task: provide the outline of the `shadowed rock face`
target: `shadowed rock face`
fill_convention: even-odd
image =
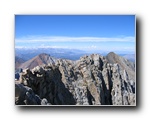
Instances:
[[[47,100],[47,103],[54,105],[135,105],[135,79],[129,74],[128,69],[118,62],[110,61],[104,57],[97,54],[93,54],[89,56],[84,56],[79,59],[81,60],[73,61],[69,60],[59,59],[52,65],[47,65],[40,67],[38,66],[32,69],[25,69],[21,74],[20,72],[20,77],[19,81],[15,81],[17,85],[22,85],[31,88],[34,94],[38,96],[42,102],[40,104]],[[122,58],[124,65],[126,60]],[[19,89],[14,92],[18,93]],[[129,67],[133,68],[132,67],[129,63]],[[134,69],[131,69],[133,72],[134,74]],[[21,103],[26,104],[25,101]],[[23,101],[26,99],[20,99]],[[18,99],[20,97],[18,94]],[[23,96],[25,95],[27,94],[23,94]]]

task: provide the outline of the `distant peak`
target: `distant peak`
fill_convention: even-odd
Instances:
[[[37,56],[49,56],[51,55],[44,53],[42,53]]]
[[[42,54],[38,54],[41,55],[49,55],[46,53],[40,53]]]
[[[107,55],[107,56],[110,55],[117,55],[113,52],[109,52]]]

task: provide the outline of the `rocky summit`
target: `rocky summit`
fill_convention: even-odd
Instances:
[[[105,57],[98,54],[92,54],[88,56],[84,56],[79,59],[80,60],[74,61],[63,59],[59,59],[55,60],[54,64],[48,64],[41,66],[37,66],[32,69],[27,68],[20,72],[20,76],[18,80],[15,81],[15,104],[18,105],[116,105],[136,105],[135,80],[135,66],[125,59],[119,56],[114,53],[112,53]]]

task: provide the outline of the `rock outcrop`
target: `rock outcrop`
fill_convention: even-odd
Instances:
[[[44,98],[42,99],[41,100],[39,96],[34,93],[30,87],[25,86],[22,84],[20,84],[16,83],[15,86],[15,104],[18,105],[50,105],[50,103],[48,103],[48,101]]]
[[[59,59],[53,64],[38,66],[32,69],[25,69],[20,73],[20,77],[18,81],[16,81],[16,87],[21,86],[20,90],[16,89],[16,95],[17,93],[16,101],[16,105],[20,104],[24,105],[25,104],[30,105],[28,104],[38,105],[42,104],[61,105],[136,105],[135,86],[135,81],[134,77],[130,74],[128,70],[120,65],[120,62],[111,62],[103,56],[96,54],[91,54],[93,55],[85,56],[81,57],[80,60],[74,61],[62,59]],[[122,64],[126,64],[125,59],[120,59]],[[22,91],[23,88],[23,93],[19,94],[18,95],[18,91]],[[130,70],[132,70],[134,74],[134,68]],[[126,66],[131,67],[130,64]]]
[[[129,60],[126,59],[121,56],[119,56],[116,54],[112,52],[111,52],[106,56],[106,60],[107,59],[109,63],[113,64],[117,63],[121,69],[122,69],[128,72],[129,76],[127,77],[131,77],[129,79],[134,81],[135,79],[135,64],[134,63],[129,61]]]

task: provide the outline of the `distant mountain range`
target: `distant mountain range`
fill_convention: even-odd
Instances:
[[[35,49],[31,48],[30,49],[24,48],[16,48],[15,51],[15,56],[18,58],[24,60],[22,61],[26,61],[29,60],[38,55],[44,53],[48,54],[52,57],[54,57],[58,59],[60,58],[65,59],[76,60],[80,59],[81,56],[88,55],[92,54],[93,53],[89,51],[89,52],[81,50],[76,49],[72,49],[56,48],[36,48],[38,49],[34,48]],[[122,56],[130,61],[135,62],[135,54],[117,54],[121,56]],[[109,53],[103,51],[99,51],[97,52],[93,52],[104,56],[105,56]]]
[[[133,62],[135,62],[135,54],[125,54],[127,55],[123,55],[123,57]]]
[[[28,60],[25,60],[25,58],[27,58],[26,56],[29,56],[31,57],[33,55],[29,53],[28,55],[27,54],[22,57],[15,56],[15,68],[17,69],[21,68],[23,69],[27,68],[31,69],[37,66],[43,65],[54,64],[57,60],[57,58],[53,57],[48,54],[44,53],[42,53]],[[128,59],[130,65],[132,68],[132,70],[135,66],[134,65],[134,61],[133,63],[131,59],[131,62],[130,59],[131,57],[133,60],[133,55],[123,55],[122,57],[112,52],[109,53],[105,56],[108,61],[108,62],[113,63],[111,64],[118,63],[118,61],[122,67],[122,63],[120,63],[123,60],[126,61],[128,60],[125,60],[129,58],[129,61]],[[78,57],[80,58],[80,54]],[[69,56],[68,59],[70,58]],[[125,57],[126,59],[124,59]],[[122,60],[120,60],[121,58]]]
[[[90,54],[86,52],[81,50],[74,49],[70,49],[56,48],[39,48],[35,49],[37,48],[33,49],[34,48],[29,49],[21,48],[23,49],[16,48],[15,51],[15,55],[20,58],[21,58],[26,61],[40,54],[44,53],[49,54],[51,57],[60,58],[74,60],[76,60],[80,58],[82,56],[86,54]]]

